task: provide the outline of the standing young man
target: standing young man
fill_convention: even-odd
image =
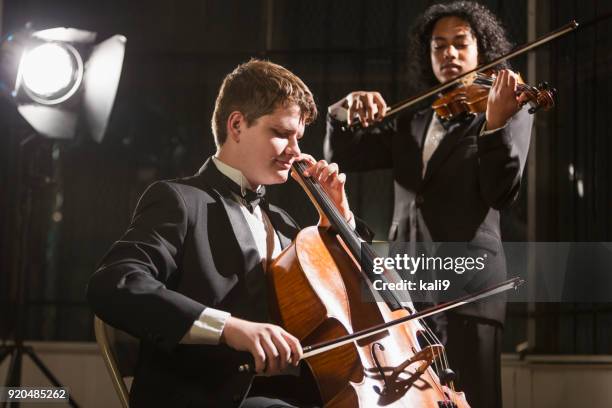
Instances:
[[[224,79],[216,101],[212,127],[218,149],[194,177],[156,182],[148,188],[140,199],[129,228],[104,257],[89,283],[88,298],[96,314],[108,323],[141,339],[141,349],[130,398],[133,407],[173,406],[218,406],[217,396],[228,393],[224,398],[239,404],[245,392],[244,385],[234,387],[228,381],[246,359],[234,351],[244,351],[252,354],[257,372],[269,375],[278,374],[298,364],[303,352],[299,340],[280,327],[267,323],[266,261],[273,258],[290,243],[298,231],[297,225],[285,211],[265,202],[264,185],[285,183],[294,160],[308,160],[310,175],[319,179],[344,217],[354,223],[344,191],[345,175],[339,174],[337,165],[320,162],[301,154],[298,144],[306,126],[315,119],[317,112],[311,92],[299,78],[281,66],[266,61],[253,60],[239,66]],[[289,402],[263,395],[248,397],[242,407],[292,406]],[[285,388],[295,401],[293,385]]]
[[[465,276],[465,291],[472,292],[503,280],[506,276],[506,267],[500,232],[500,211],[516,198],[529,146],[533,118],[520,105],[516,92],[517,76],[503,63],[489,95],[486,113],[466,117],[444,124],[429,108],[418,112],[411,117],[401,117],[391,122],[367,128],[384,118],[386,104],[380,93],[364,91],[352,92],[329,108],[327,133],[325,144],[326,158],[339,163],[345,171],[361,171],[384,168],[393,168],[395,197],[393,218],[389,233],[389,241],[467,242],[476,257],[487,253],[486,269]],[[458,1],[429,7],[418,21],[411,36],[410,72],[423,89],[448,81],[503,54],[511,48],[499,20],[485,7],[474,2]],[[502,297],[461,307],[436,320],[436,329],[447,346],[451,367],[457,371],[459,389],[463,390],[473,407],[501,407],[501,333],[505,316],[505,303]],[[353,131],[343,125],[357,118],[366,129]],[[438,256],[446,247],[441,244]]]

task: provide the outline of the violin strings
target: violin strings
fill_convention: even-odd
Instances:
[[[474,83],[485,86],[493,86],[494,80],[494,78],[480,73],[478,73]],[[534,92],[534,87],[531,86],[527,84],[522,83],[518,83],[517,88],[521,91],[530,92]]]

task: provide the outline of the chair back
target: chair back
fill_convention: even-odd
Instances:
[[[129,393],[125,378],[134,376],[139,346],[139,341],[134,337],[107,324],[95,315],[94,320],[94,328],[96,340],[101,351],[106,366],[123,408],[129,408]]]

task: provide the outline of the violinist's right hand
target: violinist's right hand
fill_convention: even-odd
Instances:
[[[255,370],[258,374],[273,375],[282,373],[290,364],[297,366],[303,355],[302,348],[298,339],[280,327],[275,325],[248,321],[233,317],[229,317],[226,321],[221,336],[221,341],[237,351],[247,351],[251,353],[255,362]]]
[[[348,124],[352,124],[355,120],[356,117],[364,128],[372,124],[383,119],[387,110],[387,105],[383,97],[379,92],[371,91],[355,91],[348,94],[342,101],[342,106],[346,109],[348,109],[347,116],[347,120]]]

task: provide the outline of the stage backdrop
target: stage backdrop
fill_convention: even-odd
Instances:
[[[98,31],[101,39],[118,32],[128,37],[124,70],[108,135],[100,145],[85,141],[52,145],[46,168],[57,177],[57,183],[38,189],[32,228],[28,240],[28,338],[55,340],[93,340],[91,315],[84,298],[86,283],[101,256],[126,228],[138,197],[151,181],[193,174],[214,150],[210,122],[215,96],[223,76],[239,63],[254,57],[266,58],[286,66],[303,78],[314,92],[321,116],[306,132],[301,148],[321,158],[326,107],[353,89],[379,90],[391,104],[409,96],[410,82],[403,69],[407,55],[406,34],[416,15],[434,2],[420,1],[310,0],[306,1],[244,0],[201,0],[129,2],[121,1],[5,0],[2,18],[3,35],[17,29],[29,21],[37,28],[66,26]],[[559,90],[559,103],[555,111],[537,114],[535,146],[532,159],[536,176],[524,182],[520,201],[504,214],[504,238],[513,241],[527,240],[529,231],[539,241],[610,241],[612,233],[611,137],[608,127],[611,87],[612,24],[603,22],[538,50],[534,83],[545,79]],[[605,305],[540,305],[529,317],[537,319],[538,352],[587,353],[612,353],[610,306]],[[3,309],[12,305],[19,240],[16,236],[17,145],[30,131],[4,100],[0,112],[3,130],[0,139],[1,281]],[[348,175],[351,208],[372,226],[380,240],[385,238],[392,211],[392,181],[388,170]],[[610,0],[585,2],[544,0],[533,3],[538,35],[574,19],[585,21],[612,9]],[[527,41],[528,1],[499,0],[483,2],[503,19],[515,44]],[[315,213],[298,187],[292,182],[270,189],[270,200],[286,207],[303,226],[315,222]],[[527,338],[527,306],[510,304],[504,348],[509,351]],[[527,57],[520,57],[511,63],[520,72],[527,73]],[[1,313],[4,335],[14,322],[10,313]],[[527,224],[528,198],[535,200],[535,210]],[[575,273],[585,273],[578,265]]]

